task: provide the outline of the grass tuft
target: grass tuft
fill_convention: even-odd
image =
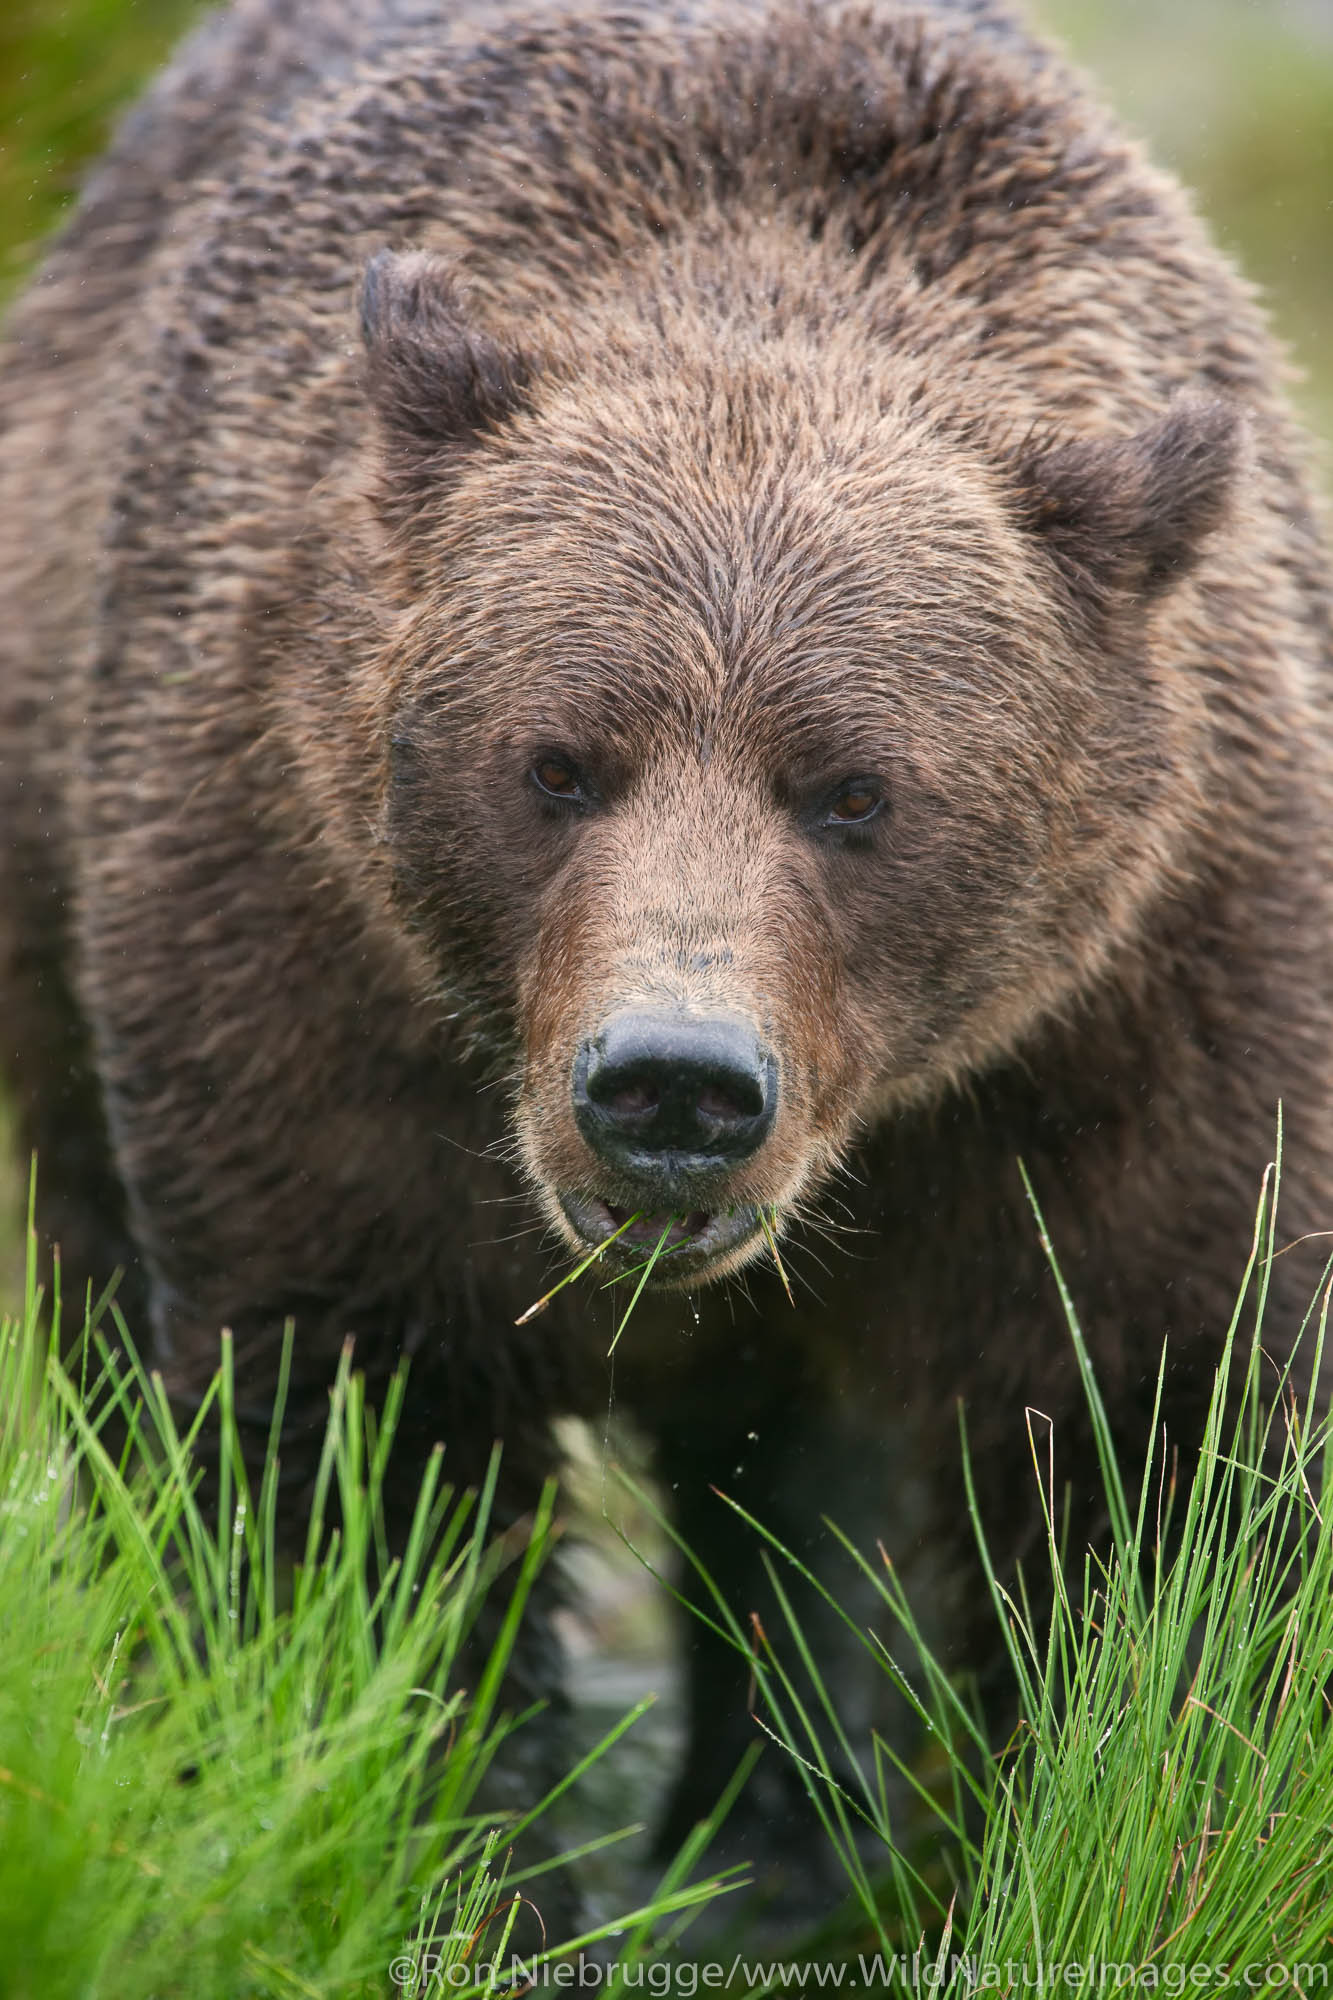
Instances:
[[[1033,1473],[1045,1528],[1042,1577],[1010,1578],[991,1559],[963,1442],[967,1500],[1016,1695],[1014,1732],[999,1750],[991,1746],[967,1691],[932,1652],[888,1554],[873,1559],[824,1522],[879,1602],[874,1629],[842,1608],[824,1580],[734,1500],[726,1503],[766,1545],[765,1564],[779,1623],[774,1633],[729,1600],[642,1489],[630,1489],[699,1574],[708,1604],[702,1619],[747,1658],[761,1727],[793,1762],[849,1883],[849,1911],[796,1956],[926,1955],[941,1994],[1061,1983],[1050,1967],[1120,1967],[1110,1982],[1180,1988],[1190,1968],[1209,1966],[1212,1991],[1279,1979],[1294,1991],[1325,1990],[1333,1973],[1333,1719],[1328,1691],[1333,1684],[1333,1457],[1315,1389],[1297,1396],[1291,1360],[1264,1396],[1261,1341],[1275,1234],[1276,1174],[1266,1181],[1243,1285],[1228,1329],[1198,1459],[1178,1472],[1155,1407],[1140,1480],[1124,1480],[1072,1301],[1060,1283],[1105,1477],[1109,1545],[1070,1567],[1046,1438],[1033,1442]],[[813,1592],[868,1655],[927,1750],[910,1746],[910,1735],[854,1737],[837,1707],[804,1631],[799,1594]],[[1305,1379],[1317,1384],[1323,1366],[1333,1260],[1299,1335],[1314,1349]],[[1248,1345],[1238,1331],[1248,1308],[1255,1320]]]
[[[201,1412],[182,1433],[159,1380],[135,1358],[90,1341],[79,1372],[64,1368],[46,1329],[31,1230],[24,1312],[0,1326],[0,1990],[18,2000],[300,2000],[365,2000],[415,1988],[419,1961],[459,1992],[510,1921],[516,1893],[540,1905],[545,1861],[513,1875],[511,1845],[638,1716],[634,1710],[559,1784],[519,1816],[484,1805],[485,1773],[523,1720],[504,1713],[506,1663],[527,1599],[556,1534],[551,1489],[523,1533],[492,1533],[498,1455],[479,1494],[454,1493],[432,1454],[402,1551],[387,1551],[381,1496],[407,1387],[400,1374],[376,1414],[345,1351],[336,1376],[302,1559],[293,1566],[280,1554],[281,1394],[263,1472],[254,1484],[241,1453],[230,1342]],[[717,1885],[671,1885],[579,1939],[551,1938],[545,1963],[628,1928],[639,1954]],[[205,1423],[216,1437],[215,1510],[202,1504],[196,1442]],[[499,1634],[488,1649],[476,1639],[483,1602]]]

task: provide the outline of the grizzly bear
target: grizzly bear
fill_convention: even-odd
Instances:
[[[992,1680],[996,1645],[961,1491],[959,1399],[992,1549],[1013,1564],[1040,1530],[1023,1412],[1051,1418],[1077,1546],[1097,1530],[1099,1481],[1061,1306],[1021,1185],[1025,1164],[1087,1333],[1126,1468],[1140,1465],[1164,1337],[1167,1432],[1185,1450],[1198,1433],[1283,1103],[1285,1237],[1333,1226],[1333,741],[1330,577],[1304,457],[1260,312],[1188,208],[1054,55],[990,1],[524,1],[459,10],[428,0],[240,0],[196,35],[128,123],[9,325],[0,372],[4,627],[0,628],[0,1016],[5,1067],[70,1291],[122,1271],[120,1302],[183,1402],[201,1390],[226,1325],[261,1442],[286,1320],[297,1342],[284,1465],[299,1472],[346,1336],[374,1381],[412,1361],[392,1506],[405,1509],[435,1439],[455,1480],[475,1480],[501,1437],[506,1516],[520,1519],[557,1461],[553,1419],[624,1411],[649,1439],[678,1526],[742,1619],[766,1604],[760,1546],[713,1490],[732,1494],[862,1609],[822,1519],[917,1566],[945,1604],[948,1657]],[[697,1623],[686,1636],[689,1746],[660,1831],[666,1849],[708,1809],[753,1736],[746,1662]],[[791,1906],[828,1892],[799,1771],[767,1752],[724,1837]],[[620,1230],[594,1277],[637,1265],[670,1225],[665,1253],[608,1366],[609,1307],[587,1284],[515,1324],[562,1267]],[[811,1608],[811,1644],[854,1732],[870,1701],[854,1639]],[[1269,1339],[1291,1336],[1315,1283],[1317,1244],[1274,1265]],[[538,1612],[522,1669],[557,1697],[556,1646]]]

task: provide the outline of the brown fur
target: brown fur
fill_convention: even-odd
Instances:
[[[520,1191],[572,1242],[563,1194],[639,1206],[644,1188],[593,1158],[570,1106],[573,1053],[617,1009],[647,1005],[750,1022],[776,1055],[779,1109],[767,1143],[710,1189],[710,1207],[777,1206],[802,1285],[793,1310],[747,1236],[685,1284],[747,1265],[745,1285],[647,1298],[617,1354],[616,1394],[652,1435],[683,1526],[746,1611],[763,1592],[752,1549],[708,1494],[716,1482],[812,1551],[821,1513],[967,1577],[954,1407],[963,1396],[997,1546],[1019,1555],[1032,1527],[1023,1409],[1050,1414],[1084,1530],[1095,1521],[1094,1477],[1065,1330],[1017,1175],[1025,1159],[1081,1312],[1126,1454],[1141,1453],[1161,1337],[1170,1335],[1168,1424],[1184,1447],[1196,1433],[1284,1099],[1287,1236],[1331,1224],[1329,577],[1271,348],[1254,305],[1186,207],[1053,58],[988,5],[478,13],[441,26],[430,5],[294,8],[246,0],[189,47],[134,119],[10,325],[0,381],[6,620],[0,633],[3,1053],[43,1167],[47,1225],[81,1276],[121,1264],[178,1390],[197,1390],[229,1323],[261,1415],[285,1317],[298,1323],[298,1414],[314,1424],[344,1334],[376,1373],[413,1354],[413,1406],[400,1477],[437,1434],[465,1479],[501,1434],[514,1512],[553,1462],[551,1416],[606,1409],[606,1312],[581,1295],[514,1329],[551,1267]],[[747,1735],[744,1670],[704,1640],[692,1653],[693,1738],[667,1835],[706,1806]],[[733,1844],[810,1856],[788,1774],[770,1770]],[[1294,1330],[1320,1262],[1314,1249],[1277,1266],[1271,1326]],[[885,805],[862,830],[823,824],[836,786],[874,776]],[[527,772],[557,752],[586,776],[582,806],[543,801]],[[801,1253],[821,1215],[840,1228],[822,1266]],[[983,1667],[985,1640],[960,1613],[951,1637]]]

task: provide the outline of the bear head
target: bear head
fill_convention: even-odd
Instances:
[[[369,266],[362,301],[368,390],[376,411],[374,496],[398,609],[384,666],[382,822],[401,916],[424,943],[446,989],[511,1076],[518,1148],[546,1210],[575,1247],[592,1248],[628,1223],[612,1254],[635,1258],[671,1224],[659,1279],[688,1286],[737,1268],[816,1192],[863,1130],[1021,1051],[1122,959],[1182,852],[1197,782],[1202,693],[1176,663],[1191,592],[1175,590],[1225,509],[1240,445],[1236,414],[1214,401],[1178,398],[1150,424],[1107,436],[1020,433],[855,322],[701,311],[660,291],[640,316],[592,318],[581,344],[539,325],[525,345],[476,325],[437,258],[385,252]]]

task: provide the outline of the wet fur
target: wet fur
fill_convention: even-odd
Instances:
[[[1330,1226],[1330,584],[1302,455],[1259,312],[1187,208],[1057,62],[989,6],[462,14],[445,30],[430,7],[243,5],[189,43],[126,129],[9,325],[1,370],[0,1047],[70,1283],[125,1267],[124,1298],[181,1395],[196,1393],[232,1325],[250,1404],[262,1415],[286,1317],[299,1331],[292,1464],[319,1434],[325,1388],[347,1331],[374,1376],[413,1355],[399,1505],[437,1435],[461,1480],[505,1437],[506,1508],[520,1515],[555,1460],[551,1418],[606,1410],[608,1310],[568,1291],[527,1328],[512,1321],[550,1282],[559,1190],[594,1174],[569,1110],[570,1051],[614,1007],[643,999],[744,1013],[778,1049],[783,1097],[772,1140],[724,1195],[780,1208],[798,1303],[757,1263],[737,1286],[645,1299],[617,1354],[616,1399],[651,1436],[682,1527],[745,1612],[764,1601],[753,1553],[709,1491],[720,1484],[822,1562],[821,1513],[904,1552],[957,1598],[945,1641],[984,1672],[990,1658],[961,1500],[955,1405],[964,1398],[994,1547],[1018,1556],[1035,1526],[1023,1410],[1050,1415],[1081,1530],[1096,1526],[1096,1478],[1060,1311],[1018,1180],[1024,1158],[1083,1318],[1129,1466],[1141,1452],[1161,1339],[1170,1335],[1167,1423],[1182,1448],[1195,1436],[1285,1099],[1287,1236]],[[692,1635],[693,1736],[665,1836],[707,1807],[749,1736],[744,1666]],[[771,1758],[728,1838],[821,1896],[797,1783]],[[830,783],[876,771],[888,804],[863,837],[823,837],[811,817]],[[572,748],[595,778],[594,811],[551,817],[524,773],[550,747]],[[1320,1262],[1317,1245],[1274,1268],[1273,1337],[1296,1327]],[[854,1723],[869,1699],[832,1628],[816,1635]],[[538,1621],[529,1672],[551,1686],[556,1655]]]

